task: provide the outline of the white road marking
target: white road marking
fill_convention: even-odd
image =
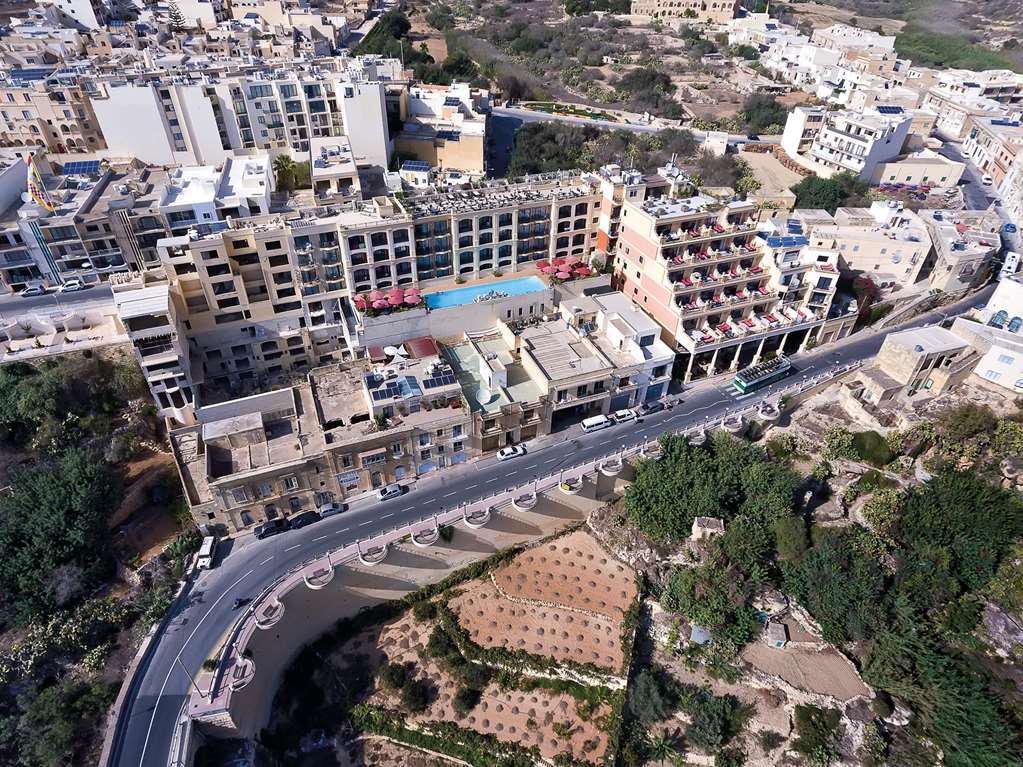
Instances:
[[[302,544],[296,544],[296,545],[286,548],[285,551],[290,551],[301,547]]]
[[[271,561],[272,561],[274,557],[272,555],[258,564],[262,565],[266,564]]]
[[[382,519],[386,519],[395,516],[395,513],[392,512],[392,513],[385,515],[383,515],[379,518]]]
[[[312,539],[314,542],[326,539],[329,536],[323,535],[325,536],[322,536]]]
[[[348,527],[335,531],[335,534],[341,534],[349,531],[351,529]]]
[[[457,490],[453,492],[442,495],[443,498],[447,498],[453,496],[457,494]]]
[[[409,507],[405,507],[400,511],[405,512],[413,510],[414,507],[410,506]]]
[[[358,525],[360,527],[368,525],[373,523],[375,521],[373,520],[368,520],[364,522],[363,522]]]
[[[560,459],[557,458],[553,458],[543,462],[544,465],[555,463]]]
[[[156,714],[159,707],[159,701],[163,698],[166,687],[185,647],[212,611],[216,608],[217,604],[229,594],[233,588],[256,570],[250,569],[227,588],[221,594],[211,605],[209,609],[196,624],[192,631],[182,644],[182,646],[168,671],[153,708],[151,718],[142,750],[141,763],[145,763],[145,756],[155,720]]]

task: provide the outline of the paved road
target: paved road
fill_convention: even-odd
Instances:
[[[985,186],[981,183],[982,174],[971,160],[964,157],[961,151],[961,145],[946,141],[938,152],[943,156],[957,162],[962,162],[966,165],[960,186],[963,192],[966,210],[986,210],[995,199],[992,188]]]
[[[73,293],[58,294],[54,289],[42,296],[22,297],[15,294],[0,295],[0,316],[9,318],[33,312],[44,314],[62,313],[74,309],[108,307],[112,309],[113,301],[109,285],[101,284]]]
[[[430,515],[440,507],[448,507],[515,486],[605,453],[613,446],[652,438],[663,432],[691,426],[709,418],[718,418],[731,408],[753,404],[777,392],[792,378],[738,402],[727,377],[697,383],[686,392],[680,405],[636,422],[585,436],[577,426],[539,441],[524,457],[500,464],[491,459],[454,467],[423,479],[401,498],[382,503],[368,498],[354,502],[349,512],[261,542],[248,536],[224,545],[234,547],[211,571],[204,571],[187,586],[187,598],[174,614],[149,663],[139,672],[128,719],[115,744],[115,764],[124,767],[165,767],[175,724],[191,685],[185,671],[195,675],[204,660],[214,655],[238,614],[231,609],[234,598],[253,598],[284,572],[325,552]],[[836,366],[867,359],[876,354],[886,334],[867,331],[795,358],[799,376],[813,376]],[[917,325],[935,321],[987,300],[994,287],[990,287],[944,311],[930,313],[910,324]]]

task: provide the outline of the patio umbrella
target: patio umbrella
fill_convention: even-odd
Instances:
[[[389,305],[387,301],[382,299],[377,300],[373,301],[372,308],[378,309],[387,308]]]
[[[545,274],[554,274],[558,271],[557,267],[551,266],[545,266],[540,269],[541,272]]]
[[[565,263],[564,259],[558,258],[556,258],[551,260],[551,262],[550,262],[552,266],[563,266]]]
[[[574,269],[575,273],[580,276],[590,276],[594,271],[590,268],[585,266],[581,266]]]
[[[556,275],[557,279],[563,280],[567,280],[571,278],[571,273],[561,271],[563,272],[557,272]]]
[[[580,262],[582,259],[575,255],[570,255],[564,258],[564,263],[568,265],[572,265]]]
[[[386,303],[392,306],[397,306],[402,304],[403,300],[403,295],[397,295],[391,294],[387,300]]]
[[[416,295],[406,295],[403,302],[407,305],[414,306],[419,304],[422,300],[420,296]]]
[[[369,299],[372,301],[379,301],[384,299],[385,295],[382,291],[378,290],[374,290],[369,293]]]
[[[404,291],[400,288],[396,287],[391,289],[388,293],[388,297],[392,298],[396,297],[401,298],[404,296]]]
[[[366,307],[366,299],[361,295],[355,295],[354,302],[357,309],[364,310]]]
[[[551,264],[548,260],[544,259],[545,260],[539,260],[535,262],[537,267],[542,270],[546,268],[551,266]]]
[[[411,287],[404,290],[406,296],[411,295],[421,295],[421,291],[417,288]]]

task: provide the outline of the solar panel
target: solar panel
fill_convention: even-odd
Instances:
[[[442,386],[454,384],[456,380],[453,373],[446,373],[427,379],[423,381],[423,387],[428,390]]]
[[[401,167],[402,170],[415,171],[428,171],[432,168],[428,162],[415,160],[404,161]]]
[[[96,160],[89,161],[74,161],[63,164],[63,172],[67,175],[98,175],[100,170],[100,161]]]
[[[436,132],[437,138],[445,140],[456,141],[460,141],[460,133],[455,131],[449,131],[444,130]]]
[[[11,80],[28,81],[34,81],[44,79],[54,72],[54,68],[23,68],[21,69],[12,69],[9,76]]]
[[[899,106],[886,105],[882,105],[877,107],[877,111],[881,114],[891,115],[900,114],[904,112],[903,108]]]

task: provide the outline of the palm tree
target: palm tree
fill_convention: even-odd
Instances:
[[[290,155],[284,154],[280,154],[273,160],[273,168],[276,179],[277,187],[287,192],[293,191],[296,184],[296,166]]]
[[[675,736],[666,731],[662,731],[656,735],[648,736],[647,742],[647,752],[651,761],[655,761],[662,765],[666,762],[676,763],[676,759],[680,756],[680,750]]]

